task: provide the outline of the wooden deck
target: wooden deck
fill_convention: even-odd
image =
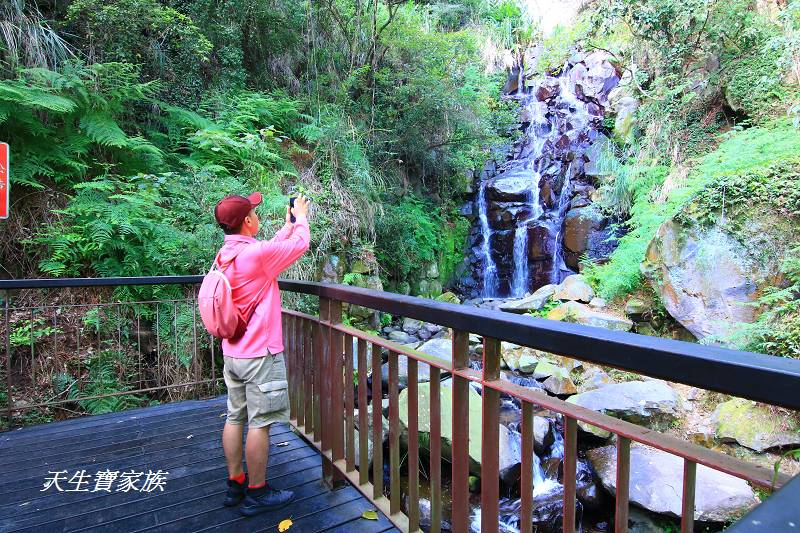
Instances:
[[[362,511],[375,508],[351,485],[330,492],[321,482],[321,459],[318,453],[285,425],[272,427],[268,479],[274,486],[295,491],[295,500],[284,509],[250,518],[241,517],[237,508],[225,508],[222,503],[226,489],[226,469],[221,443],[221,430],[224,423],[225,396],[209,400],[182,402],[29,427],[0,434],[0,531],[106,531],[118,533],[129,531],[276,531],[279,521],[290,518],[294,523],[289,533],[320,531],[373,532],[396,530],[384,515],[378,513],[379,521],[361,519]],[[136,489],[122,492],[119,478],[105,491],[95,491],[98,471],[143,472]],[[146,474],[160,470],[168,472],[163,490],[142,491]],[[61,492],[53,486],[42,492],[49,471],[68,472],[60,481]],[[81,470],[92,477],[84,484],[79,484]]]

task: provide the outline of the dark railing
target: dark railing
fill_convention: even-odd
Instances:
[[[499,430],[500,394],[509,395],[522,403],[521,531],[532,531],[533,497],[533,409],[551,410],[564,418],[563,531],[575,531],[576,515],[577,425],[580,421],[616,434],[617,460],[615,521],[617,531],[627,531],[631,442],[637,442],[683,458],[683,495],[681,531],[693,531],[696,470],[698,464],[736,476],[768,491],[783,486],[789,478],[765,468],[561,400],[538,391],[500,379],[500,342],[504,341],[592,363],[793,409],[800,409],[800,361],[607,330],[350,287],[297,281],[280,281],[283,291],[319,298],[318,316],[284,309],[284,332],[291,392],[291,423],[323,453],[323,476],[332,483],[347,478],[402,530],[419,530],[419,477],[420,467],[418,414],[422,408],[430,412],[429,478],[431,493],[431,531],[439,532],[442,515],[442,461],[440,379],[444,372],[452,376],[451,517],[453,530],[461,532],[469,529],[469,383],[482,386],[481,531],[497,531],[499,518]],[[441,325],[452,330],[452,361],[442,360],[343,324],[343,303]],[[201,277],[138,278],[0,281],[0,290],[152,284],[197,284]],[[402,512],[400,423],[398,373],[400,358],[408,358],[407,459],[408,480],[406,513]],[[389,483],[384,487],[383,432],[381,403],[384,393],[380,378],[384,356],[388,359]],[[18,312],[7,295],[4,302],[8,409],[9,421],[18,409],[11,402],[12,351],[9,342],[9,314]],[[469,333],[483,337],[481,371],[469,367]],[[430,404],[419,404],[417,378],[424,369],[430,372]],[[209,346],[211,377],[168,386],[216,385],[212,341]],[[372,435],[368,434],[367,406],[372,402]],[[374,444],[371,471],[367,452],[370,441]],[[143,387],[125,392],[129,394],[154,389]],[[185,301],[193,303],[195,290],[191,290]]]

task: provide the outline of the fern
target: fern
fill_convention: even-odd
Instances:
[[[101,145],[106,146],[122,147],[126,146],[128,138],[116,122],[110,116],[97,113],[90,113],[81,117],[79,122],[80,126],[91,140]]]

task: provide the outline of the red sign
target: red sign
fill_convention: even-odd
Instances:
[[[10,181],[9,158],[10,149],[8,143],[0,143],[0,219],[8,218],[9,214],[10,200]]]

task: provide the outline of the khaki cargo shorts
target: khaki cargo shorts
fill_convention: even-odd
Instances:
[[[276,422],[289,422],[289,403],[287,377],[283,351],[279,354],[247,359],[233,358],[225,356],[223,374],[228,393],[227,406],[227,423],[242,425],[247,420],[250,428],[264,427]]]

